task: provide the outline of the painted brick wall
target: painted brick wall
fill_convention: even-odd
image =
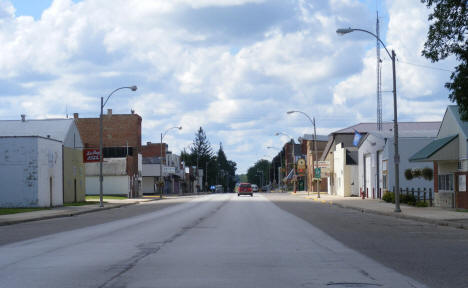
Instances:
[[[142,156],[145,157],[159,157],[161,156],[161,152],[160,143],[147,143],[147,145],[143,145],[142,148]],[[166,153],[167,145],[168,144],[164,143],[162,145],[162,156],[165,157]]]
[[[127,146],[135,148],[141,154],[141,128],[142,118],[136,114],[108,114],[103,116],[103,147],[123,147]],[[90,147],[99,148],[99,118],[80,118],[75,114],[77,124],[83,143],[86,147]]]

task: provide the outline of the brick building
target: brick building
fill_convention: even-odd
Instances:
[[[141,185],[142,153],[141,136],[141,130],[142,118],[137,114],[112,114],[112,109],[108,109],[107,115],[103,115],[103,154],[104,158],[103,162],[103,194],[114,194],[127,195],[132,198],[140,195]],[[83,142],[84,148],[93,149],[99,149],[99,118],[79,118],[78,113],[74,113],[74,117]],[[93,195],[99,194],[99,162],[86,163],[86,194]]]
[[[161,157],[161,151],[162,153],[162,157],[166,158],[166,151],[168,150],[168,146],[167,143],[162,143],[162,148],[160,143],[157,143],[147,142],[147,144],[142,146],[142,156],[145,157]]]

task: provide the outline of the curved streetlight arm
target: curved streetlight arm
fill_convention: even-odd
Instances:
[[[383,46],[390,58],[393,59],[393,57],[386,47],[386,46],[382,40],[375,34],[371,32],[364,29],[354,28],[347,28],[343,29],[338,29],[337,28],[336,33],[342,35],[353,32],[354,31],[359,31],[370,34],[371,35],[375,37]]]
[[[312,124],[313,125],[315,125],[314,121],[313,121],[309,115],[304,112],[297,110],[293,110],[295,111],[288,111],[287,114],[298,113],[300,113],[307,117]]]
[[[174,129],[178,129],[181,130],[182,128],[182,126],[176,126],[172,127],[168,129],[162,134],[161,139],[162,140],[170,130]]]
[[[137,86],[124,86],[126,87],[121,87],[116,89],[109,94],[104,102],[103,101],[102,107],[104,107],[111,96],[117,91],[123,89],[131,89],[129,90],[135,91],[137,90]]]

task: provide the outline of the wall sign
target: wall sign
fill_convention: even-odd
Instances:
[[[458,185],[459,183],[458,187],[459,192],[466,192],[466,176],[464,173],[463,175],[459,175],[458,178]]]
[[[100,160],[100,156],[99,149],[83,149],[83,161],[84,163],[95,162],[99,162]]]

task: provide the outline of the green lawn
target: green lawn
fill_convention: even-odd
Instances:
[[[63,207],[64,206],[79,206],[90,205],[100,203],[97,201],[87,201],[83,202],[79,202],[69,203],[64,203]]]
[[[47,210],[50,208],[0,208],[0,215],[14,214],[19,213],[30,212],[43,210]]]
[[[121,200],[128,199],[128,197],[122,196],[109,196],[105,195],[107,196],[103,196],[103,200]],[[100,200],[100,196],[86,196],[86,201],[98,201]]]

